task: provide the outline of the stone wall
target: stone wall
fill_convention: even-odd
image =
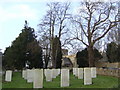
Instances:
[[[115,63],[103,62],[97,62],[96,61],[95,66],[100,68],[101,67],[105,67],[116,68],[120,68],[120,63],[119,62]]]
[[[97,74],[101,75],[105,75],[110,76],[120,77],[120,63],[116,63],[102,62],[97,62],[96,64],[97,70]]]
[[[120,69],[113,69],[101,68],[97,68],[96,71],[97,69],[97,74],[100,75],[104,75],[111,76],[120,77]]]

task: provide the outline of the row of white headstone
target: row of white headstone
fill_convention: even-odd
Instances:
[[[47,81],[52,81],[52,78],[57,78],[55,77],[61,74],[61,81],[60,85],[61,87],[65,87],[69,86],[69,79],[70,81],[69,74],[69,69],[60,69],[62,70],[58,69],[43,69],[45,70],[41,69],[26,69],[28,70],[23,70],[22,73],[22,77],[27,80],[28,84],[29,83],[33,82],[33,88],[43,88],[43,78],[44,76],[45,74],[46,80]],[[92,67],[94,68],[73,68],[73,76],[74,74],[77,78],[78,76],[78,79],[84,79],[84,85],[88,85],[92,84],[92,78],[96,78],[96,67]],[[10,82],[12,78],[12,71],[8,70],[9,71],[6,71],[5,81],[6,81]],[[43,76],[43,71],[44,73],[44,74]]]
[[[88,85],[92,84],[92,78],[96,78],[96,67],[93,67],[89,68],[73,68],[73,75],[76,75],[74,76],[79,78],[77,79],[84,79],[84,85]]]
[[[48,82],[52,81],[52,78],[56,78],[60,73],[60,69],[43,69],[45,70],[41,69],[30,69],[32,70],[28,69],[27,70],[23,70],[22,73],[22,77],[27,80],[28,84],[29,83],[33,82],[33,88],[43,88],[43,78],[44,76],[45,74],[46,80]],[[43,71],[44,73],[44,74],[43,76]]]

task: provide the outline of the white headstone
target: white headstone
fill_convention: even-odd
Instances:
[[[84,85],[88,85],[92,84],[92,83],[91,70],[91,68],[84,68]]]
[[[33,74],[34,76],[33,71],[34,70],[30,69],[32,70],[28,69],[27,70],[27,82],[29,83],[33,82]]]
[[[74,76],[74,67],[72,70]]]
[[[61,87],[65,87],[69,86],[69,69],[61,69]]]
[[[5,77],[5,81],[10,82],[11,82],[12,78],[12,71],[11,70],[7,70],[6,73]]]
[[[60,69],[58,69],[58,75],[60,75]]]
[[[78,68],[78,79],[83,79],[83,68]]]
[[[33,88],[43,88],[43,69],[34,69],[34,75]]]
[[[25,78],[25,70],[23,70],[22,73],[22,78]]]
[[[56,72],[57,74],[56,70],[57,69],[52,69],[52,78],[56,78]]]
[[[60,73],[60,69],[56,69],[56,75],[57,77]]]
[[[24,79],[28,80],[27,79],[27,70],[25,70],[24,73]]]
[[[78,68],[75,68],[75,76],[78,77]]]
[[[96,67],[91,67],[91,76],[92,78],[96,78]]]
[[[46,73],[45,78],[46,76],[46,81],[52,81],[52,70],[50,69],[46,69]]]

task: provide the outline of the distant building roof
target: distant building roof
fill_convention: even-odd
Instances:
[[[70,59],[66,57],[64,57],[63,60],[63,65],[65,66],[69,66],[69,65],[73,66],[73,65]]]

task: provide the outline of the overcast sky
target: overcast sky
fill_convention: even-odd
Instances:
[[[46,13],[47,7],[46,8],[46,3],[48,3],[52,1],[59,1],[57,0],[42,0],[44,1],[40,0],[0,0],[0,50],[1,48],[3,53],[5,49],[5,48],[11,45],[12,41],[15,40],[16,36],[17,38],[19,34],[20,33],[24,26],[24,22],[26,19],[29,23],[29,26],[35,29],[37,33],[38,28],[37,26],[42,18]],[[76,12],[76,11],[78,7],[78,2],[83,0],[59,0],[62,1],[70,1],[73,3],[71,3],[72,5],[71,10],[74,12],[72,13]],[[108,0],[104,0],[106,1]]]
[[[24,22],[26,19],[29,23],[29,26],[35,29],[37,33],[38,28],[37,26],[42,18],[46,13],[47,7],[46,8],[46,3],[48,3],[53,0],[49,0],[49,2],[46,0],[42,1],[34,0],[22,0],[24,1],[20,0],[0,0],[0,50],[1,48],[3,53],[5,49],[5,48],[11,45],[12,41],[15,40],[16,36],[17,38],[19,34],[20,33],[24,26]],[[76,4],[73,4],[73,6],[76,6]],[[54,0],[55,1],[57,0]]]

